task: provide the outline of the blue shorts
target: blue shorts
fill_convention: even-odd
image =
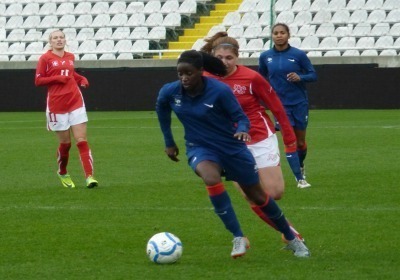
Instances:
[[[292,127],[299,130],[306,130],[306,129],[308,125],[308,102],[305,102],[294,105],[285,105],[284,107],[288,118]],[[280,126],[278,122],[275,118],[275,126],[276,130],[280,130]]]
[[[259,182],[258,169],[255,161],[253,156],[250,151],[246,148],[242,150],[242,151],[235,155],[225,155],[203,147],[196,146],[192,147],[187,147],[187,151],[186,154],[188,159],[188,163],[194,171],[195,171],[198,164],[203,161],[212,161],[220,165],[223,170],[222,176],[225,176],[226,180],[230,180],[234,181],[238,183],[242,186],[253,186]]]

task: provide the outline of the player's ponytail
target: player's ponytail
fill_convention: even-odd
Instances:
[[[226,76],[227,72],[226,68],[223,62],[219,59],[211,55],[204,52],[200,52],[195,50],[189,50],[183,52],[178,59],[178,63],[188,63],[199,69],[203,68],[206,71],[212,74],[219,76]]]

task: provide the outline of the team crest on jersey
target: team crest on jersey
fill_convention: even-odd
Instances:
[[[58,61],[52,61],[52,65],[55,67],[57,67],[59,65]]]
[[[235,84],[233,87],[233,91],[235,95],[236,94],[241,95],[246,93],[246,86],[242,86],[242,85]]]
[[[181,99],[175,98],[174,101],[175,106],[181,106]]]
[[[69,60],[69,65],[72,66],[74,65],[74,62],[71,60]]]
[[[272,57],[268,57],[267,59],[267,63],[271,63],[272,61]]]

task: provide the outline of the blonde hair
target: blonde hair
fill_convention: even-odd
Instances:
[[[218,32],[211,37],[204,40],[207,43],[200,50],[210,54],[212,54],[216,50],[221,48],[226,49],[230,49],[238,58],[239,54],[239,45],[238,41],[234,38],[233,37],[229,37],[227,32],[223,31],[219,32]]]
[[[58,29],[57,30],[53,30],[53,31],[49,33],[48,42],[48,46],[49,50],[52,50],[52,47],[50,43],[53,35],[53,33],[57,32],[61,32],[63,35],[65,39],[65,34],[62,30]]]

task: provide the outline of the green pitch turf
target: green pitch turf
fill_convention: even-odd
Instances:
[[[236,190],[227,182],[227,187],[244,231],[251,241],[251,248],[243,258],[232,260],[230,256],[232,238],[214,214],[201,180],[192,173],[186,162],[182,128],[174,119],[174,133],[181,150],[180,163],[171,162],[164,153],[163,140],[154,112],[89,112],[88,136],[95,162],[95,174],[101,186],[97,189],[86,189],[75,144],[71,151],[69,170],[77,189],[64,189],[56,176],[56,154],[57,142],[54,134],[46,131],[44,113],[0,113],[0,279],[217,279],[363,279],[399,279],[400,216],[400,110],[315,110],[310,112],[308,135],[309,154],[306,160],[307,178],[313,187],[299,190],[284,158],[282,164],[286,182],[286,193],[279,203],[288,218],[304,236],[313,256],[308,259],[297,259],[289,251],[283,251],[280,234],[265,226],[252,212]],[[175,265],[155,265],[147,259],[145,249],[147,241],[154,233],[168,231],[177,235],[184,244],[183,258]]]

